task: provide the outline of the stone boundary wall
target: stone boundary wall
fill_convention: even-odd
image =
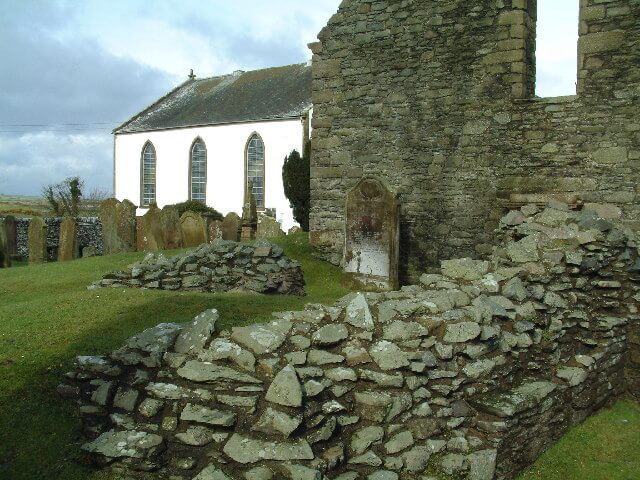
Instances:
[[[401,278],[405,284],[444,259],[461,256],[481,258],[490,254],[498,221],[515,204],[524,205],[536,198],[577,199],[585,203],[613,203],[621,209],[627,225],[640,229],[640,212],[637,188],[640,178],[639,68],[640,60],[640,2],[624,0],[582,0],[581,7],[578,78],[578,96],[542,99],[533,95],[536,1],[530,0],[429,1],[391,2],[380,0],[345,0],[313,45],[313,134],[312,143],[310,241],[323,257],[339,265],[343,257],[346,195],[365,176],[383,180],[398,194],[401,205]]]
[[[556,204],[542,211],[531,205],[504,217],[497,237],[502,239],[487,262],[467,259],[444,261],[440,273],[422,275],[421,284],[386,293],[352,293],[331,306],[309,305],[303,311],[274,314],[273,321],[216,333],[217,311],[204,312],[188,324],[161,324],[142,333],[108,356],[78,357],[75,371],[68,373],[58,392],[78,402],[88,440],[82,448],[96,461],[133,478],[213,480],[341,480],[510,479],[574,425],[626,392],[639,395],[637,345],[627,341],[638,336],[640,262],[635,237],[627,230],[590,212],[571,212],[566,205]]]
[[[76,236],[78,240],[80,254],[85,246],[95,246],[97,255],[103,255],[103,245],[101,224],[97,217],[81,217],[77,219]],[[59,241],[60,225],[63,219],[62,217],[48,217],[43,219],[48,226],[47,235],[47,250],[50,261],[55,261],[57,257],[57,252]],[[30,218],[16,218],[17,232],[17,245],[18,255],[26,259],[28,258],[28,229],[30,222]]]
[[[105,275],[103,279],[94,283],[90,288],[99,288],[103,287],[118,288],[127,287],[172,290],[219,292],[247,292],[304,295],[304,276],[299,263],[285,256],[282,248],[265,240],[258,241],[253,244],[244,244],[232,241],[216,240],[211,243],[204,244],[192,251],[168,259],[162,254],[148,254],[143,261],[130,265],[125,271],[116,271]]]

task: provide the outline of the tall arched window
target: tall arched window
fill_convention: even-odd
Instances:
[[[141,207],[147,207],[156,202],[156,152],[152,142],[147,142],[143,148],[142,152],[141,171]]]
[[[265,153],[264,144],[260,136],[254,133],[250,138],[247,144],[246,155],[246,182],[245,189],[248,187],[250,181],[253,185],[253,192],[256,202],[257,209],[265,209]]]
[[[191,200],[199,201],[206,204],[206,168],[207,156],[206,147],[202,139],[198,138],[193,143],[190,154],[189,196]]]

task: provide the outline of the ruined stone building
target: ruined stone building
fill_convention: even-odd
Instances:
[[[535,98],[536,0],[345,0],[311,47],[313,52],[312,191],[311,240],[317,249],[336,264],[343,259],[346,195],[363,177],[379,178],[397,195],[401,205],[400,274],[404,281],[447,258],[463,256],[479,257],[488,254],[498,220],[507,208],[557,197],[579,208],[582,203],[601,202],[617,205],[627,223],[640,228],[638,189],[640,158],[640,0],[581,0],[578,54],[577,96],[554,98]]]

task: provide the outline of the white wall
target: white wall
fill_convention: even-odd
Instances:
[[[294,148],[302,153],[303,126],[300,119],[202,127],[130,134],[116,134],[115,139],[115,197],[120,200],[128,199],[136,205],[140,205],[140,171],[141,151],[147,141],[152,141],[156,151],[156,200],[159,207],[188,200],[189,153],[193,142],[198,136],[205,142],[207,150],[207,204],[224,214],[234,211],[241,216],[244,197],[245,151],[247,140],[255,132],[261,136],[265,146],[265,208],[276,208],[277,218],[285,231],[295,224],[289,203],[284,194],[282,179],[282,166],[285,158]],[[138,209],[138,215],[143,215],[147,209]]]

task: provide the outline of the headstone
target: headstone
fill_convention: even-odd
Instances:
[[[5,217],[4,222],[4,229],[6,234],[7,246],[7,250],[10,255],[18,255],[17,242],[17,225],[16,220],[14,216],[9,215]]]
[[[74,218],[67,216],[65,216],[60,225],[58,256],[58,261],[69,261],[78,257],[78,247],[76,235],[76,222]]]
[[[7,230],[5,227],[4,223],[0,223],[0,268],[7,268],[11,267],[11,256],[9,252],[9,244],[7,236]]]
[[[99,216],[102,228],[102,234],[105,254],[111,254],[128,251],[135,251],[136,243],[135,239],[136,235],[136,206],[128,200],[121,202],[114,198],[101,202]]]
[[[136,213],[137,207],[130,200],[124,199],[117,208],[117,216],[118,220],[117,225],[117,233],[122,251],[129,252],[136,251]]]
[[[280,237],[284,236],[285,234],[282,230],[278,221],[274,218],[270,216],[266,215],[259,215],[256,236],[257,239],[268,239]]]
[[[93,257],[97,255],[96,248],[94,245],[88,245],[82,249],[82,258],[88,258]]]
[[[164,241],[164,245],[165,249],[175,249],[182,248],[183,242],[180,219],[177,208],[173,206],[164,206],[160,213],[160,218]]]
[[[222,232],[224,240],[239,241],[239,233],[241,220],[239,216],[235,213],[231,212],[224,217],[222,224]]]
[[[47,228],[46,224],[42,218],[38,216],[36,216],[31,219],[28,229],[28,244],[29,264],[35,264],[44,263],[47,259]]]
[[[149,209],[145,215],[137,218],[137,229],[136,233],[137,245],[137,250],[139,251],[156,252],[164,249],[164,245],[160,214],[160,209],[154,204]]]
[[[256,201],[253,192],[253,183],[249,182],[246,192],[243,206],[242,217],[241,241],[246,241],[254,239],[258,221]]]
[[[354,287],[373,290],[394,290],[398,288],[399,238],[399,201],[380,181],[370,178],[365,178],[347,195],[344,276],[345,283]]]
[[[208,229],[208,237],[209,243],[219,239],[223,238],[222,222],[218,220],[213,220],[209,222]]]
[[[195,247],[207,242],[207,233],[204,219],[198,213],[187,211],[180,218],[180,223],[184,245],[184,247]]]

